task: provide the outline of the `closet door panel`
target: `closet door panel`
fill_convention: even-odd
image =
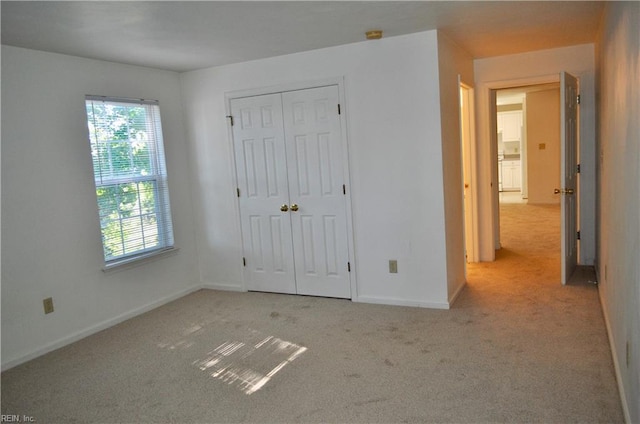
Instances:
[[[288,211],[289,197],[281,95],[275,94],[235,99],[231,99],[231,112],[235,119],[233,129],[234,151],[237,175],[242,236],[243,240],[243,252],[246,262],[244,270],[246,284],[249,290],[289,293],[296,293],[295,276],[291,230],[291,216]],[[286,211],[281,210],[284,204],[288,207]]]
[[[350,282],[347,268],[348,256],[348,245],[345,196],[343,190],[344,183],[342,154],[343,150],[340,117],[338,113],[338,92],[337,85],[283,93],[284,128],[289,182],[290,202],[299,208],[291,213],[297,293],[301,294],[350,298]]]

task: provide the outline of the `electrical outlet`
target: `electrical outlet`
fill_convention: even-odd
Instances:
[[[50,297],[43,300],[44,312],[46,314],[48,314],[54,312],[53,299]]]
[[[389,260],[389,273],[398,273],[397,262],[397,260]]]

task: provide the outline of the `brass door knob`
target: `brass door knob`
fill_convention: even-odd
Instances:
[[[574,189],[556,189],[558,188],[554,189],[554,194],[562,194],[573,195],[574,193]]]
[[[295,212],[299,210],[299,206],[295,203],[291,205],[290,209]]]
[[[284,204],[282,206],[281,204],[280,210],[283,212],[287,212],[289,208],[288,209],[288,205]]]

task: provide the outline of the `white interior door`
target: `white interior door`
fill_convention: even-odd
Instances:
[[[466,262],[476,262],[476,257],[474,245],[475,231],[473,223],[473,211],[474,203],[473,192],[471,188],[472,181],[471,154],[471,147],[473,140],[473,125],[471,109],[473,104],[472,97],[472,89],[459,82],[460,88],[461,105],[460,110],[461,140],[462,164],[463,190],[464,225],[465,245],[465,254]]]
[[[300,208],[291,212],[297,292],[301,294],[351,298],[347,265],[348,261],[348,246],[345,195],[344,190],[342,136],[338,108],[339,99],[337,85],[283,93],[284,120],[290,195],[291,202]]]
[[[561,252],[562,284],[566,284],[571,277],[577,265],[577,140],[577,121],[578,117],[577,106],[578,87],[577,79],[569,74],[562,72],[561,77],[561,160],[561,187],[558,191],[561,195]]]
[[[288,211],[289,199],[281,95],[273,94],[231,100],[231,111],[235,121],[233,128],[233,140],[238,184],[243,246],[245,259],[244,276],[249,290],[285,293],[296,293],[291,230],[291,218]]]
[[[340,118],[338,114],[338,86],[328,86],[231,100],[231,112],[235,122],[233,129],[234,149],[240,198],[240,209],[245,267],[245,279],[249,290],[349,298],[351,294],[348,270],[348,243],[342,137]]]

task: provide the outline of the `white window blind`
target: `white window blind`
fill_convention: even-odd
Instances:
[[[107,267],[137,259],[173,247],[173,235],[159,106],[157,101],[136,100],[95,96],[86,96],[86,108],[97,198],[105,262]]]

